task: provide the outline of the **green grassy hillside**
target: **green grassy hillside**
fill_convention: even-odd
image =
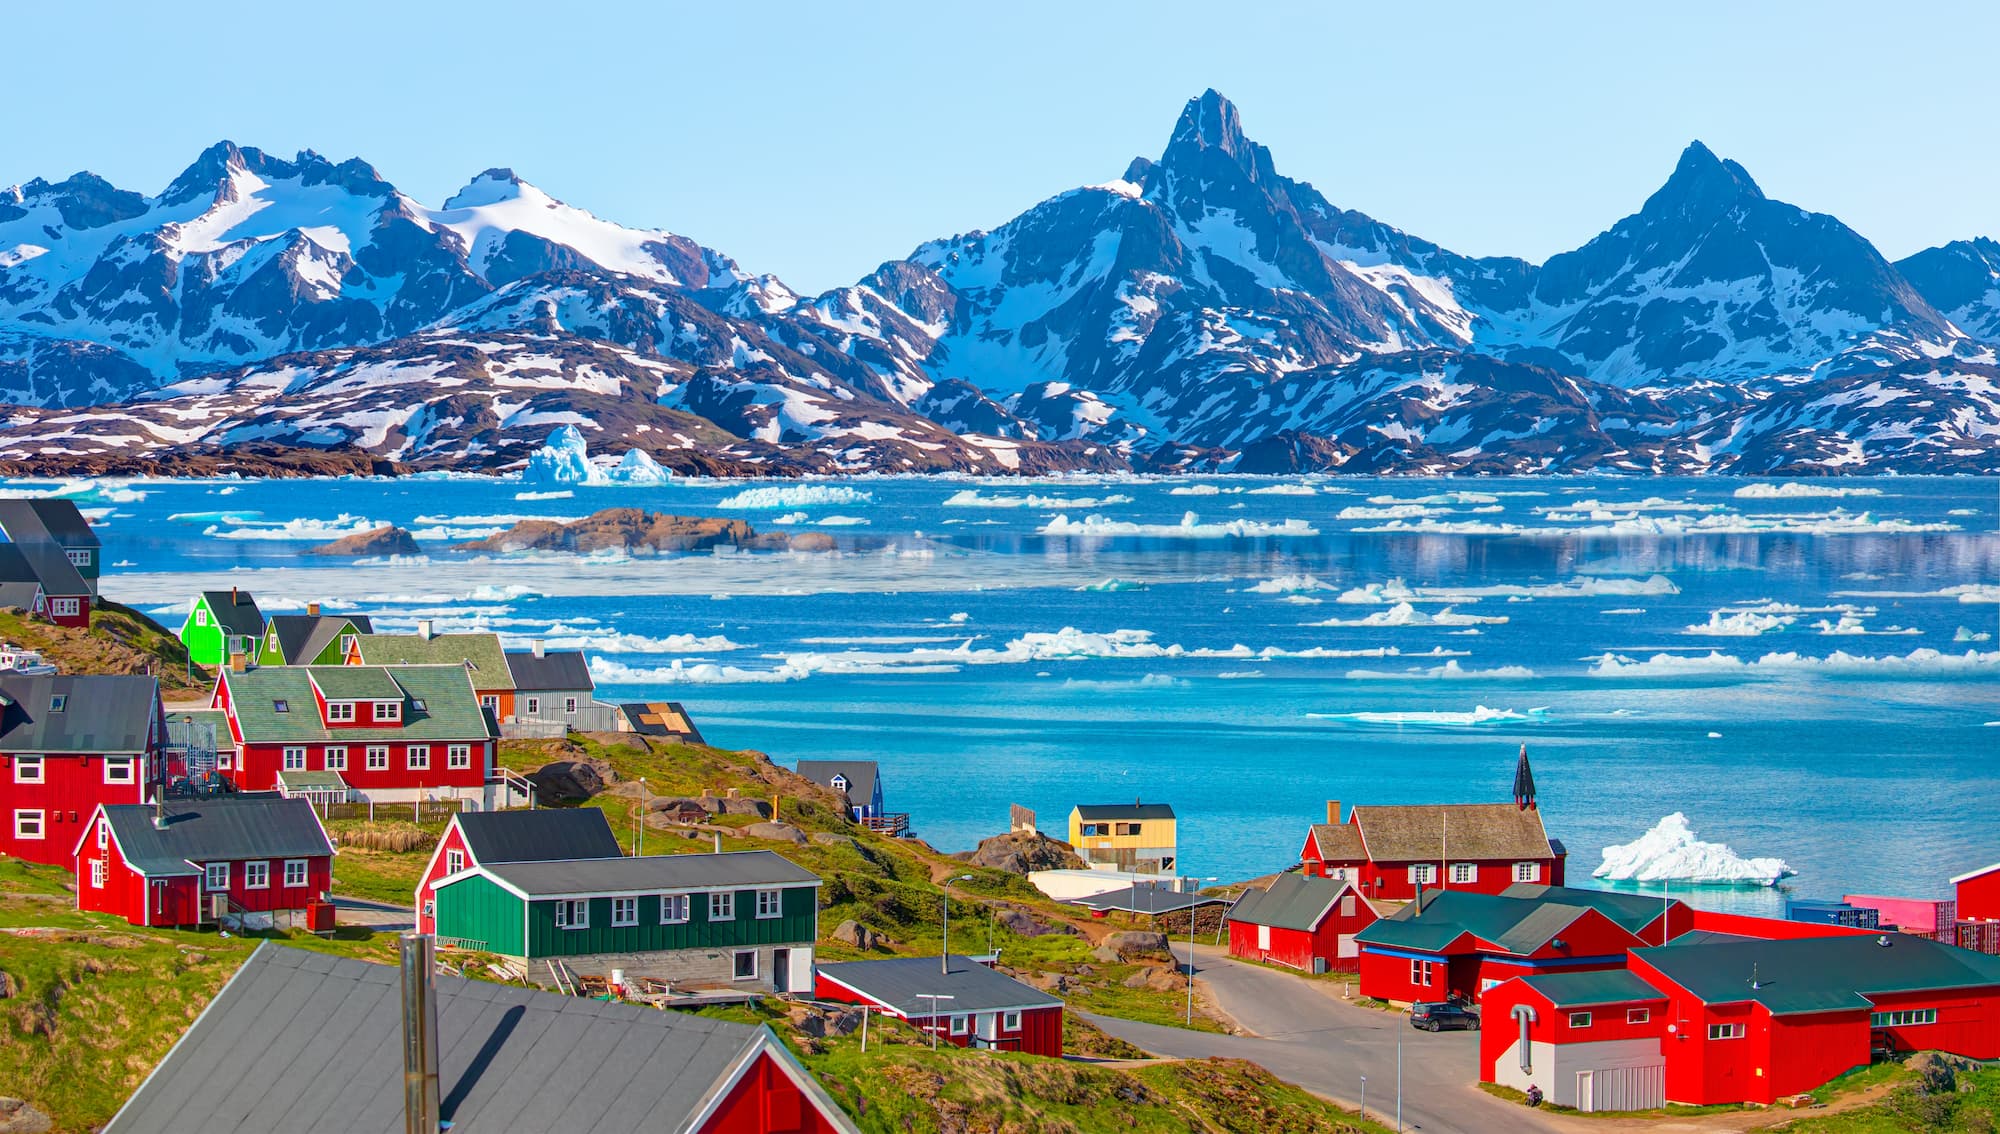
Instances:
[[[64,673],[127,674],[153,673],[160,678],[163,694],[170,700],[208,692],[213,686],[213,672],[190,664],[186,649],[174,634],[134,608],[101,599],[93,611],[89,629],[62,627],[32,618],[18,608],[0,608],[0,640],[35,649]]]

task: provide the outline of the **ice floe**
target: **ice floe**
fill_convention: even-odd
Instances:
[[[1354,680],[1400,680],[1417,679],[1455,681],[1460,680],[1526,680],[1536,677],[1534,670],[1528,667],[1515,665],[1501,666],[1488,669],[1465,669],[1455,659],[1435,667],[1413,667],[1400,671],[1353,669],[1346,672],[1345,677]]]
[[[1588,672],[1597,677],[1657,677],[1729,675],[1790,672],[1943,674],[1984,672],[2000,665],[2000,651],[1953,654],[1922,647],[1902,656],[1857,656],[1838,651],[1821,658],[1790,652],[1774,652],[1749,660],[1713,651],[1706,655],[1685,656],[1661,653],[1642,660],[1609,652],[1586,660],[1593,662]]]
[[[1603,847],[1601,864],[1593,872],[1593,877],[1612,881],[1657,882],[1722,885],[1775,885],[1780,879],[1796,873],[1781,859],[1773,857],[1744,858],[1725,844],[1697,840],[1684,814],[1677,811],[1667,816],[1632,843]]]
[[[1090,593],[1117,593],[1149,590],[1149,584],[1112,577],[1093,583],[1085,584],[1072,588],[1076,591]]]
[[[1310,574],[1289,574],[1262,581],[1243,589],[1248,593],[1278,595],[1298,595],[1334,589],[1333,585],[1324,582]]]
[[[1785,499],[1858,497],[1883,495],[1882,490],[1873,487],[1836,485],[1818,481],[1791,481],[1780,483],[1757,483],[1741,486],[1731,494],[1739,499]]]
[[[1665,576],[1656,574],[1643,579],[1620,577],[1589,576],[1552,584],[1505,584],[1482,586],[1410,586],[1398,577],[1382,583],[1371,583],[1343,592],[1336,601],[1349,604],[1389,604],[1405,602],[1431,602],[1458,603],[1498,597],[1555,598],[1611,596],[1679,595],[1681,589]]]
[[[1690,625],[1683,630],[1685,634],[1703,636],[1732,637],[1755,637],[1769,632],[1782,630],[1796,622],[1796,616],[1792,615],[1760,613],[1755,611],[1744,610],[1731,612],[1717,611],[1711,613],[1706,623]]]
[[[538,491],[526,491],[514,493],[514,499],[523,502],[532,501],[565,499],[574,498],[574,491],[566,490]]]
[[[1278,522],[1235,520],[1222,523],[1202,523],[1196,513],[1189,510],[1178,524],[1150,524],[1115,520],[1093,513],[1078,521],[1071,520],[1067,514],[1059,514],[1039,529],[1040,534],[1054,536],[1182,538],[1195,539],[1279,537],[1310,537],[1319,535],[1319,531],[1306,521],[1288,518]]]
[[[872,503],[872,493],[841,485],[802,484],[795,485],[759,486],[742,490],[723,498],[716,503],[716,508],[744,510],[787,509],[828,505],[849,505]]]
[[[629,633],[605,632],[589,632],[568,626],[558,625],[535,637],[542,638],[546,647],[556,649],[576,649],[609,653],[662,654],[699,654],[727,652],[743,649],[742,645],[722,635],[704,635],[681,633],[655,637]]]
[[[960,490],[940,503],[944,507],[971,507],[1005,509],[1018,508],[1037,509],[1092,508],[1113,506],[1132,502],[1132,496],[1113,494],[1102,497],[1071,497],[1030,494],[997,494],[989,496],[976,489]]]
[[[1507,616],[1486,616],[1458,613],[1450,605],[1432,613],[1417,609],[1410,602],[1401,602],[1386,609],[1355,619],[1334,618],[1307,624],[1314,627],[1423,627],[1504,624],[1510,620]]]
[[[1524,711],[1490,708],[1479,704],[1470,712],[1438,711],[1369,711],[1345,713],[1306,713],[1309,719],[1341,721],[1370,724],[1458,727],[1483,725],[1504,722],[1538,721],[1546,718],[1547,708],[1535,708]]]

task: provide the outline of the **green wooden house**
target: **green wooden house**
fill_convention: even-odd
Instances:
[[[255,655],[264,629],[264,619],[250,591],[233,587],[227,590],[203,591],[195,597],[191,610],[179,633],[179,638],[187,648],[194,663],[206,666],[225,665],[232,654]]]
[[[605,975],[615,971],[667,981],[680,990],[737,989],[808,993],[812,987],[813,949],[817,937],[819,877],[775,853],[759,851],[481,864],[440,880],[435,886],[435,931],[441,944],[494,953],[524,962],[532,979],[551,982],[549,961],[558,960],[578,975]]]
[[[290,665],[345,665],[358,637],[373,633],[371,620],[365,615],[321,614],[317,604],[309,604],[306,615],[276,614],[267,619],[255,663],[265,666]]]

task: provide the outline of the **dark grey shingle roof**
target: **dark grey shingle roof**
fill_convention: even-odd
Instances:
[[[372,623],[367,615],[342,615],[274,614],[267,620],[266,633],[275,630],[279,639],[279,651],[286,664],[300,664],[317,656],[351,622],[359,634],[372,633]]]
[[[163,725],[156,735],[153,730],[160,719],[157,678],[137,675],[24,675],[0,670],[0,693],[9,703],[0,708],[0,751],[11,753],[144,753],[151,735],[165,736]],[[65,697],[63,712],[51,711],[55,696]]]
[[[1130,820],[1171,819],[1175,817],[1171,805],[1135,803],[1131,805],[1078,805],[1076,810],[1080,819],[1088,821],[1105,820]]]
[[[1351,889],[1345,882],[1286,872],[1277,877],[1266,890],[1247,889],[1229,912],[1229,920],[1251,924],[1307,931],[1315,930],[1343,890]]]
[[[262,633],[264,624],[263,617],[251,593],[240,588],[235,590],[204,590],[201,595],[218,625],[231,634],[255,638]]]
[[[683,889],[755,887],[820,882],[817,876],[772,851],[747,851],[492,864],[482,864],[489,873],[532,897],[572,894],[637,893]]]
[[[100,542],[72,499],[28,499],[9,497],[0,499],[0,529],[13,543],[29,542],[37,538],[50,539],[65,547],[98,547]]]
[[[331,855],[333,851],[309,801],[260,793],[193,801],[166,801],[160,809],[166,820],[165,830],[155,828],[153,807],[134,804],[105,806],[104,811],[123,856],[145,875],[192,873],[187,864],[212,860],[273,859]]]
[[[831,782],[836,775],[843,777],[847,784],[845,795],[852,804],[867,804],[872,802],[878,775],[877,761],[851,760],[829,761],[800,760],[797,766],[798,774],[824,787],[832,788]]]
[[[509,651],[505,655],[516,689],[526,691],[570,691],[595,689],[581,650],[548,650],[539,658],[531,652]]]
[[[398,971],[392,967],[264,943],[250,958],[107,1128],[108,1134],[246,1134],[281,1129],[291,1134],[400,1134],[404,1128]],[[681,1133],[710,1095],[740,1064],[763,1051],[793,1063],[766,1029],[679,1013],[441,976],[437,976],[440,1094],[453,1134]],[[852,1131],[852,1123],[832,1110],[838,1130]],[[815,1085],[808,1099],[831,1106]]]
[[[1176,891],[1166,886],[1134,885],[1091,896],[1075,899],[1074,904],[1097,910],[1114,910],[1133,913],[1156,914],[1187,910],[1192,905],[1228,904],[1228,899]]]
[[[949,972],[942,972],[939,957],[903,957],[819,965],[818,973],[906,1016],[927,1017],[933,1015],[933,1002],[921,996],[927,993],[952,996],[951,1000],[937,1002],[935,1012],[940,1015],[1011,1009],[1060,1007],[1061,1000],[960,955],[950,956]]]
[[[516,862],[616,858],[623,854],[603,810],[592,807],[579,808],[518,810],[460,813],[456,820],[474,861],[483,865]]]
[[[49,540],[0,543],[0,579],[16,583],[37,582],[48,596],[82,596],[90,593],[89,584],[69,561],[63,548]]]

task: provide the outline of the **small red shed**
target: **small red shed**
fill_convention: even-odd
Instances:
[[[1352,971],[1358,969],[1360,953],[1354,936],[1386,913],[1360,894],[1351,883],[1288,873],[1278,876],[1267,889],[1247,889],[1226,915],[1231,956],[1282,965],[1307,972]]]
[[[302,916],[330,891],[333,848],[314,809],[307,801],[264,793],[143,805],[100,805],[73,849],[79,908],[117,914],[135,925],[233,924],[253,928],[286,914]]]
[[[909,957],[825,964],[816,969],[815,994],[821,1000],[858,1004],[905,1020],[920,1030],[934,1034],[940,1043],[1057,1057],[1063,1052],[1063,1002],[965,956],[951,955],[945,958]]]

